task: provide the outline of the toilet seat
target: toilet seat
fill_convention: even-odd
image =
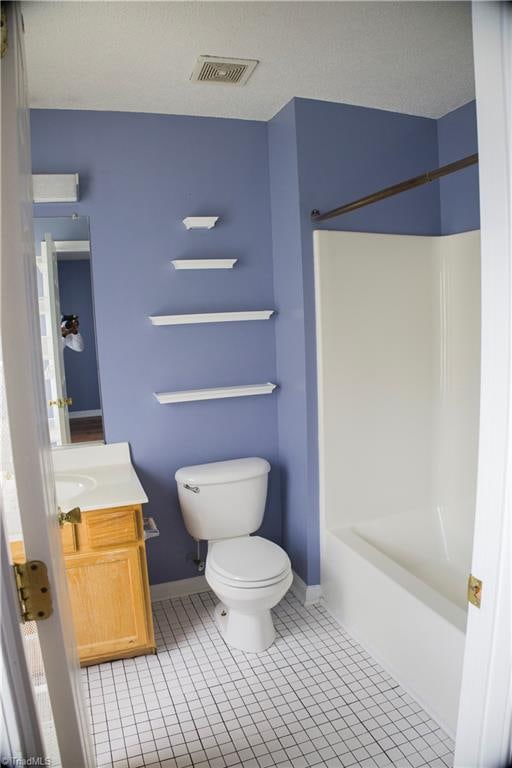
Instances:
[[[291,570],[291,565],[287,554],[282,548],[260,536],[248,536],[220,541],[210,544],[207,560],[207,567],[210,574],[227,586],[249,589],[263,588],[280,582],[287,577]]]

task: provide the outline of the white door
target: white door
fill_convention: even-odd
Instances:
[[[68,404],[62,338],[60,330],[60,320],[61,316],[59,290],[57,252],[51,233],[45,233],[45,240],[41,244],[41,251],[37,264],[40,275],[39,308],[41,330],[43,366],[51,445],[61,445],[70,443],[70,434]]]
[[[1,64],[1,153],[2,169],[0,283],[0,354],[2,437],[1,469],[3,517],[8,523],[11,539],[21,535],[27,559],[43,561],[47,567],[54,612],[36,625],[47,694],[61,762],[65,768],[91,768],[94,764],[82,690],[60,539],[44,389],[32,225],[29,113],[27,107],[21,13],[17,3],[6,4],[8,47]],[[37,680],[23,691],[10,687],[19,732],[37,733],[38,725],[33,715]],[[2,646],[3,661],[13,675],[17,670],[26,680],[29,676],[26,654],[20,651],[22,631],[21,625],[12,628],[13,643]],[[2,580],[2,602],[8,605],[13,589],[8,577]],[[48,708],[45,702],[39,710],[39,721],[43,720]],[[24,722],[22,704],[31,702],[24,710],[29,722]],[[37,739],[32,738],[32,747],[25,746],[25,750],[37,748]],[[2,688],[2,705],[6,693]]]
[[[463,768],[501,768],[512,764],[512,603],[511,599],[512,523],[512,196],[512,4],[505,2],[474,2],[473,7],[473,31],[478,132],[481,224],[482,292],[482,366],[478,476],[472,574],[483,582],[480,608],[469,605],[464,664],[455,753],[455,767]]]

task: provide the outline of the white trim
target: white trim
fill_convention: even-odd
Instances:
[[[63,261],[90,260],[91,256],[90,249],[90,240],[61,240],[52,242],[59,262]],[[42,258],[46,251],[46,240],[40,242],[40,249],[41,257],[36,257],[36,262],[40,268],[42,264]]]
[[[195,324],[204,323],[234,322],[243,321],[268,320],[274,314],[275,310],[262,310],[258,311],[249,311],[231,312],[209,313],[168,315],[160,316],[149,316],[151,323],[156,326],[165,325]]]
[[[171,261],[175,270],[188,270],[211,269],[232,269],[234,265],[239,259],[223,259],[217,258],[215,259],[176,259]]]
[[[186,390],[164,393],[153,393],[155,397],[160,404],[166,404],[195,401],[249,396],[258,395],[267,395],[272,393],[278,385],[270,382],[261,384],[233,386],[214,388],[191,390]]]
[[[210,591],[210,588],[204,576],[198,576],[190,578],[150,585],[151,601],[154,602],[202,593]]]
[[[322,597],[322,590],[321,585],[308,585],[293,571],[293,581],[289,591],[298,599],[301,604],[307,607],[319,603]]]
[[[472,573],[483,582],[481,609],[469,605],[467,632],[454,765],[458,768],[486,768],[509,765],[512,755],[512,666],[511,639],[512,609],[510,597],[511,570],[512,466],[510,460],[512,449],[512,278],[511,263],[512,241],[512,74],[512,10],[509,3],[491,2],[473,2],[472,7],[479,155],[482,267],[482,361],[477,495]]]
[[[73,411],[69,411],[69,419],[88,418],[100,416],[102,415],[102,409],[91,409],[93,410]]]
[[[42,279],[41,286],[43,295],[39,299],[39,312],[45,315],[45,323],[48,334],[41,338],[43,357],[43,366],[45,382],[45,390],[52,400],[59,400],[67,396],[62,338],[58,322],[61,317],[58,277],[58,264],[54,241],[50,233],[46,233],[45,240],[41,245],[41,257],[38,267]],[[50,434],[50,440],[52,444],[66,444],[70,442],[69,422],[67,409],[56,408],[48,419]]]
[[[319,537],[321,581],[322,581],[322,565],[325,561],[325,531],[327,515],[326,510],[325,489],[326,477],[324,449],[325,441],[325,407],[323,395],[324,389],[324,358],[321,309],[321,276],[319,246],[321,230],[313,230],[313,237],[315,309],[316,366],[317,390],[317,429],[318,451],[318,478],[319,524],[320,528]]]
[[[196,229],[206,229],[208,230],[213,228],[219,219],[219,216],[201,217],[197,216],[195,217],[187,217],[182,220],[187,230]]]

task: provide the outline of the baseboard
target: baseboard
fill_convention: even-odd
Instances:
[[[310,606],[318,603],[322,596],[321,585],[308,585],[293,571],[293,582],[290,590],[295,597],[305,606]]]
[[[102,415],[102,409],[97,409],[95,410],[73,411],[69,411],[69,418],[71,419],[84,418],[88,418],[97,417]]]
[[[183,597],[208,591],[210,588],[204,576],[197,576],[191,578],[150,585],[151,598],[152,602],[157,602],[163,600]],[[319,602],[321,597],[321,585],[314,585],[308,586],[294,571],[293,576],[293,582],[290,590],[295,597],[305,606],[310,606]]]
[[[152,602],[182,597],[209,591],[210,588],[204,576],[199,576],[191,578],[173,581],[152,585],[150,587],[151,598]]]

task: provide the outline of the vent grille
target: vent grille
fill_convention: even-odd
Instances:
[[[216,83],[229,85],[240,86],[245,84],[257,65],[259,61],[225,58],[221,58],[209,56],[200,56],[191,77],[191,81],[198,82]]]

